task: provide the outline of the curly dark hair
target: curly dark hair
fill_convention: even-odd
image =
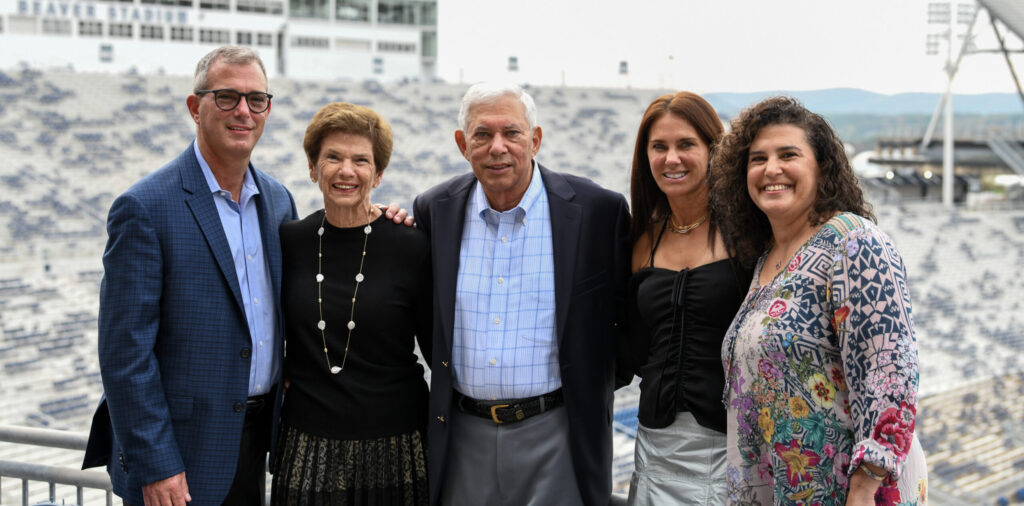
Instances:
[[[820,171],[820,179],[816,199],[807,219],[813,225],[819,225],[838,212],[851,212],[871,220],[876,221],[869,204],[865,200],[842,143],[829,123],[821,116],[810,111],[794,98],[781,96],[766,99],[746,109],[732,121],[730,130],[722,139],[713,154],[710,180],[711,190],[710,199],[712,216],[717,218],[727,249],[743,266],[752,266],[772,241],[772,231],[766,215],[754,204],[747,191],[747,176],[749,149],[756,136],[763,128],[773,125],[791,125],[803,129]]]
[[[681,91],[673,94],[666,94],[655,99],[645,111],[638,130],[631,173],[631,221],[630,238],[631,244],[635,244],[640,237],[651,228],[652,224],[665,219],[671,212],[667,198],[654,180],[647,151],[651,128],[656,121],[669,113],[691,124],[712,153],[722,135],[724,128],[715,109],[703,98],[692,92]],[[709,220],[711,241],[715,236],[716,224],[712,216]]]

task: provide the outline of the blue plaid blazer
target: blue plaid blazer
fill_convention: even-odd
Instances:
[[[143,504],[141,486],[185,471],[193,505],[221,504],[233,481],[243,425],[250,366],[251,344],[235,268],[215,203],[191,145],[174,160],[136,183],[112,203],[107,222],[108,242],[103,256],[104,274],[100,294],[99,329],[99,356],[104,395],[94,416],[83,468],[106,465],[115,493],[131,504]],[[250,166],[259,191],[258,210],[264,250],[275,294],[275,307],[280,311],[281,251],[278,230],[280,224],[298,217],[292,196],[280,183]],[[281,339],[274,343],[279,357],[283,356]],[[281,402],[279,388],[274,420]]]

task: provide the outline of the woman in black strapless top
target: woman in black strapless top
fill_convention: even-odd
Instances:
[[[711,150],[723,134],[722,124],[713,108],[702,97],[686,91],[659,97],[646,110],[638,132],[631,179],[633,261],[628,304],[629,332],[619,351],[620,381],[629,382],[635,374],[641,376],[638,432],[629,498],[630,505],[673,504],[716,505],[725,503],[725,409],[721,402],[724,379],[721,363],[721,342],[750,282],[750,272],[739,268],[728,256],[713,218],[708,213],[707,177]]]

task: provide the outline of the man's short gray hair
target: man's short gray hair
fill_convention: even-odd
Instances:
[[[194,92],[208,88],[208,74],[210,66],[215,62],[221,60],[225,63],[233,65],[248,65],[257,62],[267,83],[269,92],[269,83],[264,65],[261,59],[256,51],[248,47],[240,46],[226,45],[217,48],[205,55],[197,64],[194,76]]]
[[[525,108],[525,115],[531,132],[537,125],[537,110],[533,98],[520,86],[512,84],[483,82],[472,85],[463,96],[459,113],[459,127],[465,132],[469,126],[469,112],[472,107],[482,104],[492,103],[505,96],[512,96],[520,100]]]

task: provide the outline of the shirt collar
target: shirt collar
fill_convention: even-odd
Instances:
[[[536,203],[539,197],[545,188],[536,161],[532,160],[532,172],[530,185],[517,206],[504,213],[515,213],[517,220],[520,221],[525,217]],[[474,190],[472,212],[486,221],[489,215],[504,214],[495,210],[491,207],[483,190],[482,184],[477,180]]]
[[[204,158],[198,146],[198,142],[193,142],[193,148],[202,172],[205,178],[211,193],[216,194],[226,190],[222,189],[220,185],[207,162]],[[260,193],[252,176],[251,171],[247,168],[243,179],[241,194],[239,200],[243,202],[252,196]]]

